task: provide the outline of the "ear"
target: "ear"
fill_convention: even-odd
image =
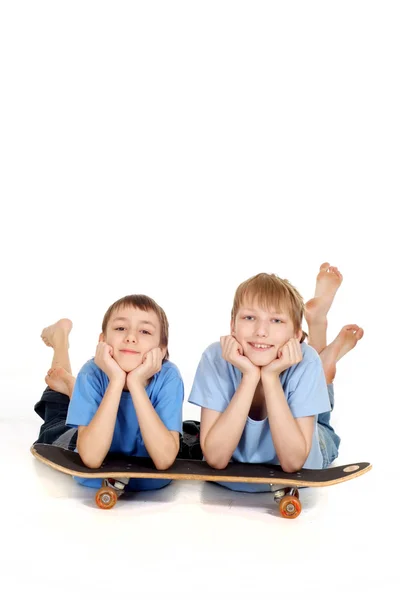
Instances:
[[[296,335],[297,336],[295,336],[298,341],[300,341],[302,337],[303,333],[302,329],[299,329],[299,330]]]
[[[104,342],[105,340],[105,336],[102,332],[101,334],[100,332],[99,339],[98,341],[100,342]]]
[[[235,324],[233,319],[231,319],[230,327],[231,335],[234,335],[235,331],[234,330]]]
[[[160,349],[162,353],[162,359],[164,360],[165,357],[167,352],[167,348],[165,347],[160,346]]]

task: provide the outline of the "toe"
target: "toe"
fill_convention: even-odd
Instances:
[[[361,338],[362,338],[364,334],[364,330],[361,328],[359,328],[357,332],[356,331],[355,336],[358,342]]]

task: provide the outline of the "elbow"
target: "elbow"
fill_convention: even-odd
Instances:
[[[91,469],[99,469],[101,466],[103,461],[96,460],[94,457],[88,457],[82,456],[80,453],[80,457],[85,466]]]
[[[282,470],[286,473],[294,473],[298,471],[303,467],[292,464],[287,464],[283,463],[282,465],[281,463]]]
[[[300,460],[284,461],[281,462],[281,467],[284,472],[289,473],[293,473],[297,472],[303,468],[305,462],[307,457],[305,457],[304,460]]]
[[[103,459],[99,460],[98,457],[92,456],[84,451],[83,450],[80,444],[78,444],[77,447],[78,453],[84,465],[88,468],[92,469],[96,469],[100,468],[103,462]]]
[[[220,462],[216,461],[212,463],[211,463],[207,461],[207,464],[211,467],[217,470],[222,470],[226,469],[226,468],[229,463],[229,461],[222,461]]]
[[[204,459],[209,466],[214,469],[218,470],[222,470],[226,468],[229,462],[230,457],[227,459],[223,457],[214,456],[210,455],[206,446],[205,439],[201,445],[201,450],[203,454]]]
[[[159,460],[155,461],[153,460],[155,467],[157,470],[162,471],[168,470],[174,463],[175,461],[175,457],[171,460]]]
[[[168,470],[174,463],[176,459],[177,453],[177,451],[172,454],[172,455],[168,456],[168,455],[160,459],[153,460],[154,465],[157,470],[162,471]]]
[[[209,466],[214,469],[218,470],[222,470],[226,468],[229,462],[230,458],[227,459],[223,457],[214,456],[210,456],[204,444],[204,448],[201,444],[201,449],[205,460],[208,465]]]
[[[226,468],[229,462],[229,460],[223,460],[216,458],[211,458],[206,455],[203,453],[205,460],[210,467],[217,470],[222,470]]]

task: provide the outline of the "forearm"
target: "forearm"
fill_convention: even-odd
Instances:
[[[261,377],[266,401],[269,423],[273,442],[280,464],[285,472],[293,472],[299,470],[304,464],[307,458],[307,448],[306,441],[290,410],[278,376]]]
[[[202,450],[207,463],[211,466],[217,469],[222,469],[226,467],[239,443],[242,436],[258,382],[258,378],[244,376],[237,390],[227,408],[216,421],[208,433],[202,445]]]
[[[172,465],[175,460],[179,450],[179,446],[171,433],[165,426],[156,412],[143,386],[139,382],[128,383],[129,390],[131,394],[139,425],[144,444],[157,469],[162,470],[168,469]]]
[[[110,381],[105,394],[96,413],[92,419],[89,425],[79,432],[77,446],[79,454],[86,466],[90,468],[98,468],[102,463],[110,448],[112,441],[115,428],[116,419],[124,383]]]

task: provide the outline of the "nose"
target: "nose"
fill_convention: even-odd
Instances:
[[[268,327],[268,326],[266,323],[259,321],[256,326],[256,335],[260,337],[267,337],[269,332]]]
[[[136,343],[136,337],[134,331],[128,331],[126,337],[126,342],[131,343]]]

